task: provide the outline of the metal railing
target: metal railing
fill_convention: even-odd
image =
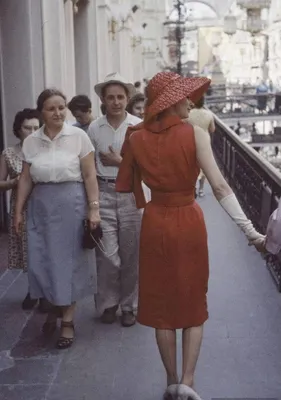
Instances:
[[[244,211],[259,232],[265,233],[268,221],[271,214],[277,207],[279,198],[281,197],[281,174],[266,160],[262,157],[246,143],[218,118],[215,115],[216,130],[212,137],[212,144],[215,156],[223,174],[235,193]],[[276,256],[266,255],[266,261],[267,265],[277,285],[279,291],[281,292],[281,255]]]
[[[254,116],[265,115],[274,115],[281,116],[281,92],[276,93],[247,93],[249,94],[238,93],[219,95],[214,95],[206,97],[206,105],[218,116],[222,119],[227,118],[234,117],[238,118],[245,115]]]

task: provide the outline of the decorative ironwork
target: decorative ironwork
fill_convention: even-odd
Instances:
[[[264,159],[254,150],[240,139],[240,138],[219,119],[215,117],[216,121],[216,132],[212,137],[212,143],[215,156],[220,167],[225,177],[235,193],[245,213],[252,221],[254,225],[261,233],[265,233],[269,217],[277,206],[278,200],[281,196],[281,174],[269,163]],[[266,255],[266,261],[267,265],[277,285],[279,291],[281,292],[281,255],[276,256]]]

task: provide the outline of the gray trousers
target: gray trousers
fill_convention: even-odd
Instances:
[[[137,308],[138,292],[138,274],[139,252],[139,238],[142,214],[142,210],[137,210],[134,195],[131,193],[115,193],[115,183],[108,183],[99,181],[101,226],[103,231],[103,251],[96,249],[97,271],[97,293],[95,297],[97,310],[100,314],[106,309],[120,304],[122,311],[132,311]]]

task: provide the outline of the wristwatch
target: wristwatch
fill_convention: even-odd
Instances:
[[[89,201],[89,206],[99,207],[99,201],[91,201],[90,203]]]

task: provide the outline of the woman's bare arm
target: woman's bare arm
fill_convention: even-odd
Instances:
[[[6,191],[11,189],[17,185],[18,179],[8,179],[8,169],[6,161],[3,155],[1,155],[0,160],[0,191]]]
[[[99,207],[99,191],[96,173],[95,161],[94,152],[90,152],[90,153],[83,157],[80,161],[81,170],[88,200],[88,219],[91,225],[91,229],[95,229],[100,222]]]
[[[81,159],[80,164],[81,162],[81,170],[84,182],[88,200],[89,203],[100,200],[99,199],[99,192],[97,180],[96,175],[96,171],[94,153],[92,152],[87,155]]]
[[[197,158],[198,162],[211,186],[214,194],[220,204],[228,214],[241,229],[245,234],[250,244],[254,244],[259,251],[263,251],[264,243],[264,236],[258,233],[255,229],[251,221],[247,217],[243,211],[236,197],[222,175],[218,167],[213,155],[209,133],[196,126],[194,129],[196,146]]]
[[[211,145],[211,142],[209,134],[199,127],[197,125],[194,129],[197,157],[198,162],[211,186],[214,194],[218,201],[229,195],[233,193],[232,190],[227,183],[224,178],[218,167],[214,157]]]
[[[19,179],[17,190],[17,195],[15,211],[16,214],[20,214],[23,212],[25,204],[32,190],[33,186],[32,179],[30,173],[30,166],[27,162],[23,162],[23,167],[21,175]]]

